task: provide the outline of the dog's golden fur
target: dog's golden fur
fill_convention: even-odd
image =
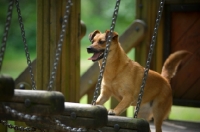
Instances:
[[[115,108],[108,111],[108,114],[120,115],[123,112],[131,105],[135,106],[137,101],[144,72],[144,68],[139,64],[129,59],[124,51],[120,45],[118,38],[118,34],[115,32],[113,32],[112,40],[109,52],[103,77],[100,96],[98,98],[96,102],[97,105],[103,105],[112,95],[120,102]],[[163,70],[161,74],[151,70],[149,70],[148,77],[146,83],[142,100],[142,104],[153,101],[152,111],[154,119],[154,123],[156,127],[156,132],[162,132],[161,128],[163,120],[167,117],[171,109],[172,101],[172,91],[170,86],[169,81],[176,71],[178,65],[181,59],[189,53],[186,51],[178,51],[170,56],[166,61],[163,67]],[[98,61],[100,68],[102,64],[102,57],[101,57],[106,46],[106,41],[109,30],[102,34],[100,31],[96,30],[89,35],[89,38],[92,43],[88,48],[88,53],[95,53],[89,60]]]

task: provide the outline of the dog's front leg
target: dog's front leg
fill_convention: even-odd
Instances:
[[[132,97],[128,96],[127,96],[123,97],[123,98],[115,108],[108,111],[108,114],[111,115],[120,115],[122,113],[131,105],[132,101]]]
[[[102,105],[110,98],[111,94],[112,93],[104,88],[102,88],[101,91],[101,93],[97,99],[96,102],[97,105]]]

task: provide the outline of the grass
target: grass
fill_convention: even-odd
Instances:
[[[16,78],[23,70],[27,65],[26,63],[26,59],[25,55],[23,51],[16,51],[12,49],[8,49],[6,53],[2,69],[2,73],[5,73],[10,75],[14,78]],[[173,106],[169,118],[175,120],[180,120],[196,122],[200,122],[200,108],[184,107],[177,106]],[[81,73],[79,74],[82,74],[94,63],[86,59],[92,55],[86,52],[86,49],[87,45],[82,45],[81,50]],[[134,109],[132,106],[128,109],[128,117],[133,117],[133,113]],[[80,101],[80,103],[87,103],[87,96],[84,96]],[[130,57],[134,59],[134,50],[133,50],[127,55]],[[105,103],[105,106],[108,110],[110,107],[110,101],[109,101]],[[33,53],[32,52],[31,56],[32,61],[34,59],[36,55]]]

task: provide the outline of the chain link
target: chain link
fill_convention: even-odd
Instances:
[[[70,8],[72,5],[73,4],[71,0],[68,0],[66,7],[64,16],[62,24],[62,28],[61,31],[60,36],[57,47],[54,61],[53,66],[53,67],[50,78],[48,88],[49,91],[53,90],[53,84],[55,80],[57,69],[58,64],[60,57],[60,56],[62,49],[62,45],[63,43],[66,30],[66,26],[67,24],[70,11]]]
[[[142,97],[144,92],[144,88],[146,83],[146,80],[148,76],[148,72],[150,68],[150,65],[154,49],[157,35],[159,25],[162,14],[163,9],[165,1],[166,0],[161,0],[160,3],[158,11],[156,20],[154,29],[152,38],[149,51],[147,59],[146,66],[145,68],[143,77],[142,82],[140,89],[140,92],[138,98],[137,104],[135,109],[134,118],[138,118],[137,117],[139,111],[140,105],[142,101]]]
[[[36,129],[31,127],[26,127],[13,125],[8,123],[8,122],[4,120],[0,120],[0,123],[5,126],[11,129],[17,130],[21,131],[30,132],[36,131]]]
[[[10,0],[9,3],[8,8],[6,21],[3,35],[2,40],[2,42],[0,52],[0,72],[1,70],[3,61],[4,55],[6,48],[7,39],[8,33],[9,30],[12,17],[13,5],[14,1],[12,0]]]
[[[114,10],[113,16],[112,18],[112,22],[110,27],[110,31],[108,35],[108,38],[106,44],[106,48],[104,52],[104,56],[103,59],[102,64],[98,78],[98,79],[94,93],[93,99],[92,101],[92,105],[96,105],[96,101],[98,97],[100,89],[103,76],[103,75],[105,69],[107,56],[108,56],[110,45],[112,40],[112,36],[115,26],[117,18],[119,8],[120,2],[120,0],[117,0],[116,3]]]
[[[49,83],[48,90],[52,90],[54,80],[55,80],[56,71],[58,63],[62,48],[66,27],[67,24],[70,11],[70,7],[72,4],[71,0],[68,0],[64,17],[63,21],[62,26],[61,32],[56,52],[53,68],[50,79]],[[25,35],[24,26],[22,20],[21,13],[18,0],[16,0],[15,3],[17,8],[18,18],[20,26],[22,37],[25,49],[26,56],[27,58],[27,62],[29,69],[30,75],[31,73],[32,89],[34,90],[36,89],[35,84],[33,72],[29,53]],[[7,34],[9,27],[12,14],[13,4],[15,2],[11,1],[10,0],[8,14],[7,19],[4,36],[3,36],[1,52],[0,57],[0,66],[1,66],[5,49],[6,46]],[[19,119],[23,119],[29,121],[33,121],[40,120],[40,117],[38,117],[34,115],[24,114],[12,109],[8,106],[3,105],[6,112],[6,113],[10,114],[14,117],[18,117]],[[8,127],[9,128],[16,130],[24,131],[28,132],[32,131],[36,131],[36,128],[34,128],[18,126],[7,123],[7,121],[1,120],[0,119],[0,123]],[[61,123],[59,120],[55,120],[55,124],[59,127],[60,127],[64,130],[71,131],[83,132],[87,131],[86,129],[82,128],[73,128]]]
[[[36,121],[40,121],[41,119],[41,118],[35,115],[32,115],[21,113],[13,109],[12,109],[8,106],[7,106],[3,103],[2,102],[2,106],[5,112],[13,117],[17,118],[18,119],[34,122]],[[26,127],[18,126],[10,124],[9,125],[6,121],[2,120],[0,122],[1,123],[6,126],[12,129],[17,130],[29,132],[30,131],[36,131],[36,128],[32,127]]]
[[[2,102],[2,106],[5,112],[13,117],[14,117],[18,119],[23,120],[30,122],[35,122],[40,121],[46,117],[41,117],[34,115],[26,114],[16,111],[18,110],[13,109],[8,106],[7,106],[3,103]],[[55,123],[55,124],[59,129],[71,132],[71,131],[74,132],[85,132],[88,130],[85,128],[77,128],[68,126],[62,123],[61,122],[60,120],[56,119],[48,118],[48,120],[50,120]],[[18,126],[10,124],[9,124],[5,121],[4,120],[0,120],[0,124],[1,123],[6,126],[12,129],[23,131],[29,132],[30,131],[36,131],[36,128],[33,127],[26,127]],[[37,128],[39,130],[43,132],[45,132],[45,130],[39,129]]]
[[[25,54],[27,59],[27,63],[28,65],[31,78],[32,88],[34,90],[36,90],[36,86],[33,73],[32,64],[31,60],[30,59],[30,55],[28,49],[28,45],[27,45],[25,33],[24,26],[22,19],[21,13],[19,5],[19,1],[17,0],[15,0],[16,8],[17,8],[18,18],[19,23],[21,31],[22,39],[24,44]]]
[[[78,128],[67,126],[64,124],[60,122],[62,121],[55,119],[54,122],[55,122],[57,126],[66,131],[73,132],[87,132],[87,129],[83,128]]]

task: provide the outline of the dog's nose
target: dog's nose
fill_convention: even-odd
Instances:
[[[93,51],[91,46],[87,47],[87,52],[90,53]]]

